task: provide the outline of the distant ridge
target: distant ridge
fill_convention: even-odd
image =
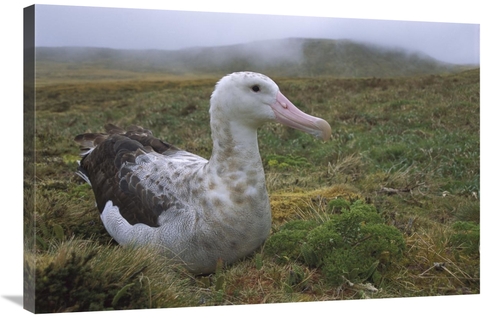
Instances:
[[[274,76],[305,77],[328,76],[343,78],[374,77],[393,77],[453,73],[478,66],[455,65],[442,62],[420,53],[388,48],[346,40],[290,38],[289,39],[271,40],[226,46],[212,47],[200,47],[169,51],[165,50],[121,50],[105,48],[70,47],[36,47],[37,75],[50,74],[50,67],[56,67],[60,70],[64,68],[67,72],[93,68],[134,72],[163,73],[175,75],[191,74],[222,75],[238,70],[251,70]]]

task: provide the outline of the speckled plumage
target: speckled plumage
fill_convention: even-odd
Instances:
[[[209,273],[214,271],[219,259],[228,264],[248,255],[260,246],[268,236],[271,225],[271,214],[265,179],[257,142],[257,128],[266,122],[273,121],[283,122],[293,127],[324,138],[330,134],[329,125],[322,120],[299,112],[279,91],[278,86],[265,75],[247,72],[229,74],[219,81],[211,98],[210,108],[213,149],[210,161],[177,148],[155,138],[149,130],[135,126],[126,131],[112,125],[106,125],[107,134],[81,134],[74,139],[80,144],[83,154],[78,173],[92,186],[104,226],[112,237],[120,244],[149,245],[156,246],[169,257],[179,261],[195,274]],[[289,108],[297,113],[288,119],[279,114]]]

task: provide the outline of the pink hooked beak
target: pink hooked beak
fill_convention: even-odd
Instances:
[[[302,131],[315,136],[317,138],[321,138],[326,141],[331,137],[331,127],[325,120],[306,114],[300,110],[292,103],[278,90],[275,103],[271,104],[271,106],[276,116],[276,121],[285,125]]]

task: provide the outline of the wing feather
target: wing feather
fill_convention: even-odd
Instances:
[[[160,154],[166,153],[171,156],[175,156],[179,149],[153,136],[150,131],[139,126],[132,126],[126,131],[109,123],[105,128],[108,133],[89,133],[76,136],[75,141],[79,143],[83,156],[77,173],[92,186],[98,208],[101,214],[109,199],[119,208],[120,213],[131,225],[142,223],[152,227],[159,226],[158,217],[172,206],[180,207],[181,203],[174,198],[160,193],[158,186],[154,187],[155,179],[161,178],[152,172],[146,170],[155,168],[147,154],[154,152]],[[162,186],[162,190],[167,190]]]

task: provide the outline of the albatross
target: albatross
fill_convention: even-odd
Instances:
[[[137,126],[124,130],[111,124],[105,126],[106,133],[84,133],[75,137],[75,141],[80,144],[81,158],[76,173],[91,185],[103,225],[109,234],[121,245],[144,246],[154,246],[170,259],[179,262],[194,274],[206,274],[214,272],[219,262],[227,265],[247,256],[259,248],[270,234],[271,222],[271,211],[257,139],[257,128],[268,122],[278,122],[325,140],[330,139],[331,127],[325,120],[306,114],[300,110],[281,93],[276,83],[265,75],[251,72],[237,72],[225,76],[217,82],[210,99],[210,121],[213,150],[209,160],[171,145],[153,136],[150,130]]]

